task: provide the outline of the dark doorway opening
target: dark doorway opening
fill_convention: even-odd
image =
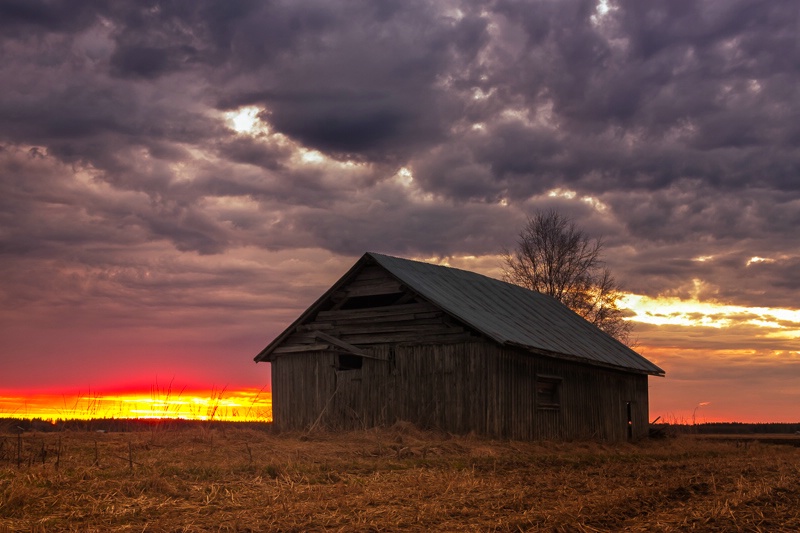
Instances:
[[[632,402],[628,401],[626,402],[627,420],[627,436],[628,440],[633,440],[633,430],[632,407]]]

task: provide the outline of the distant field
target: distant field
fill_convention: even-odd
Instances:
[[[443,435],[400,425],[385,430],[330,434],[326,433],[273,435],[260,429],[231,427],[172,429],[156,426],[147,431],[108,433],[81,431],[7,433],[0,434],[0,532],[17,531],[427,531],[800,531],[800,448],[754,442],[718,441],[687,436],[632,444],[565,443],[523,443]]]
[[[700,440],[709,440],[721,442],[735,442],[741,444],[756,442],[763,444],[782,444],[800,447],[800,435],[794,434],[723,434],[721,435],[708,434],[704,435],[697,435],[693,437]]]

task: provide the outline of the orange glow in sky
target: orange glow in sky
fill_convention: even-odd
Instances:
[[[153,419],[151,418],[248,422],[268,422],[272,420],[272,401],[270,392],[256,389],[243,389],[237,390],[215,389],[203,391],[154,391],[137,391],[100,393],[91,391],[69,395],[58,394],[50,392],[20,392],[0,391],[0,417],[23,418],[39,418],[47,420],[116,418]]]
[[[757,326],[764,330],[763,334],[770,337],[793,339],[800,339],[800,310],[730,305],[712,302],[702,302],[696,299],[689,300],[670,297],[653,298],[634,294],[625,294],[621,300],[622,306],[635,312],[634,321],[656,325],[704,326],[719,329],[738,325]]]
[[[725,422],[795,422],[800,420],[800,391],[796,381],[800,373],[800,310],[732,305],[713,301],[702,301],[698,298],[650,297],[627,293],[620,302],[631,314],[635,334],[640,342],[635,350],[666,370],[666,378],[650,378],[650,410],[652,417],[661,416],[663,421],[678,423]]]

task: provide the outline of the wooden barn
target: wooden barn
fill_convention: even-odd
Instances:
[[[400,420],[457,433],[473,432],[494,437],[520,439],[582,439],[622,440],[640,438],[648,433],[648,375],[664,376],[664,372],[630,348],[610,337],[549,296],[471,272],[368,252],[302,315],[255,357],[256,362],[271,362],[274,424],[281,429],[348,429],[390,425]]]

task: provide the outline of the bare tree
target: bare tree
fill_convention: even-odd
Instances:
[[[592,239],[576,226],[573,220],[554,211],[537,213],[529,219],[520,233],[516,251],[504,250],[504,280],[552,296],[581,316],[621,342],[630,344],[631,324],[623,319],[622,312],[617,303],[622,294],[619,286],[601,259],[603,239]]]

